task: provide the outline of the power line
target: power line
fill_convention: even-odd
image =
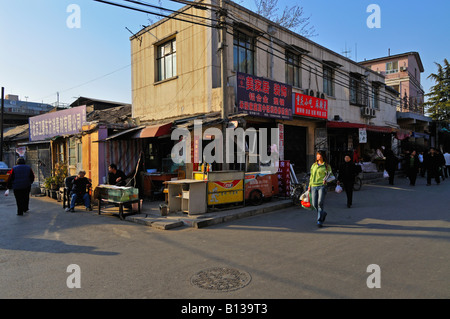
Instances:
[[[209,20],[213,22],[218,22],[218,20],[215,20],[211,18],[205,17],[203,17],[187,13],[181,11],[164,8],[162,7],[149,4],[142,1],[126,0],[124,0],[124,1],[152,8],[170,12],[179,14],[187,16],[196,18]]]
[[[207,27],[218,28],[215,26],[198,22],[195,21],[191,21],[174,16],[176,14],[168,16],[161,13],[154,12],[137,8],[124,5],[116,3],[103,0],[94,0],[94,1],[106,4],[123,8],[140,12],[154,15],[166,18],[194,24]],[[204,19],[204,17],[200,17],[198,18]],[[178,10],[177,13],[179,13]]]
[[[178,18],[173,15],[168,16],[166,15],[132,7],[127,6],[103,0],[93,0],[95,1],[107,4],[141,12],[149,14],[153,14],[159,16],[169,19],[173,19],[185,22],[199,25],[214,28],[221,28],[215,25],[210,25]],[[350,75],[343,71],[334,68],[334,77],[333,82],[347,89],[352,89],[349,84]],[[314,63],[313,61],[308,61],[315,66],[321,68],[323,67],[322,62],[311,56],[305,54],[305,52],[300,52],[300,56],[305,56],[320,63],[319,65]],[[287,62],[286,58],[278,56],[274,53],[260,47],[256,44],[253,45],[268,54]],[[299,67],[313,75],[323,78],[323,74],[315,72],[313,72],[312,68],[307,69],[302,65]],[[392,99],[392,96],[378,92],[379,97],[377,101],[382,101],[381,97]],[[276,40],[283,43],[294,51],[299,51],[294,46],[278,39]],[[285,53],[271,46],[260,41],[259,42],[273,50],[285,55]],[[192,6],[198,5],[188,1],[174,0],[171,1],[188,4]],[[362,91],[364,96],[373,97],[374,94]],[[359,82],[364,86],[368,85],[364,82],[354,78],[354,80]],[[145,5],[142,2],[125,0],[125,1]],[[258,30],[258,35],[263,35],[268,33]],[[341,79],[345,79],[346,82],[341,82],[336,76],[339,75]],[[205,17],[190,15],[201,19],[205,19]],[[226,33],[234,36],[234,34],[229,32],[227,28]],[[241,22],[236,19],[230,18],[235,22]],[[304,64],[302,58],[300,64]],[[214,22],[218,20],[209,19]],[[261,36],[270,41],[267,37]],[[181,12],[177,11],[175,12],[178,14]],[[245,24],[249,24],[247,20]],[[361,92],[361,89],[356,91]]]
[[[131,64],[129,64],[125,66],[118,69],[96,78],[83,83],[67,89],[60,91],[57,92],[61,93],[66,92],[80,87],[88,84],[99,80],[104,78],[108,76],[118,72],[131,66]],[[39,101],[52,96],[55,94],[50,94],[52,95],[49,95],[39,99]]]

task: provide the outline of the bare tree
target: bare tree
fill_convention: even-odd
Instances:
[[[296,32],[305,37],[310,38],[318,35],[316,32],[315,27],[311,25],[310,20],[311,16],[306,17],[302,7],[298,5],[294,5],[290,7],[286,6],[280,15],[279,10],[278,0],[254,0],[256,7],[256,13],[263,16],[276,23],[286,28]]]

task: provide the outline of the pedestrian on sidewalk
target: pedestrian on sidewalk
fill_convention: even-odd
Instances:
[[[359,172],[356,165],[351,159],[350,155],[345,155],[344,159],[344,163],[339,167],[339,171],[337,184],[340,185],[342,182],[347,198],[347,206],[349,209],[352,205],[353,193],[353,188],[355,179]]]
[[[386,153],[385,168],[389,175],[389,183],[390,185],[394,185],[394,180],[395,172],[397,168],[398,164],[398,158],[394,155],[393,151],[389,149]]]
[[[419,159],[417,155],[415,150],[413,150],[406,159],[405,162],[405,169],[408,177],[410,181],[410,186],[415,186],[416,181],[419,167]]]
[[[447,179],[450,175],[450,154],[447,149],[447,151],[444,153],[445,165],[445,176]]]
[[[308,189],[311,193],[311,204],[317,212],[317,223],[318,227],[322,227],[325,220],[327,214],[324,210],[324,206],[327,189],[327,177],[332,175],[332,171],[331,167],[328,163],[325,151],[318,151],[316,154],[316,161],[311,167],[311,173],[309,185]]]
[[[16,162],[17,165],[13,167],[8,183],[8,188],[13,190],[16,201],[17,207],[17,215],[22,216],[24,212],[29,212],[29,202],[31,186],[34,181],[35,176],[30,166],[26,165],[24,157],[19,157]]]
[[[425,152],[421,151],[418,156],[419,162],[419,173],[421,177],[424,177],[425,175],[424,158],[424,153]]]
[[[437,156],[434,148],[430,148],[430,149],[429,153],[425,156],[424,161],[425,166],[427,174],[427,186],[431,186],[431,178],[434,178],[438,186],[440,184],[439,171],[439,160],[438,156]]]
[[[443,181],[445,180],[445,172],[444,174],[445,168],[445,158],[442,152],[439,151],[439,149],[436,149],[436,154],[438,158],[438,172]]]

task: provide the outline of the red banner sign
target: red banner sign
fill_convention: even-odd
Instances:
[[[294,110],[294,114],[302,116],[318,118],[327,119],[328,117],[328,102],[327,100],[314,97],[298,93],[294,93],[294,99],[295,103]]]

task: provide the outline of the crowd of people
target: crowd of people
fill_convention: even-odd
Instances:
[[[450,172],[450,154],[447,149],[444,154],[437,149],[432,147],[427,153],[422,152],[418,153],[414,150],[406,152],[402,160],[395,156],[392,150],[381,149],[386,153],[381,155],[384,161],[384,166],[388,176],[389,185],[394,185],[394,181],[395,173],[401,161],[404,170],[411,186],[415,186],[418,175],[427,179],[427,187],[431,184],[433,178],[438,186],[442,180],[449,178]],[[323,227],[327,214],[325,211],[325,200],[327,192],[327,183],[332,169],[326,157],[326,153],[319,150],[316,154],[316,160],[311,167],[311,172],[308,191],[310,195],[311,206],[317,213],[317,223],[318,227]],[[361,170],[352,158],[352,154],[349,153],[344,156],[344,162],[339,168],[337,179],[337,185],[342,185],[347,197],[347,207],[350,208],[353,203],[353,187],[355,178]]]

